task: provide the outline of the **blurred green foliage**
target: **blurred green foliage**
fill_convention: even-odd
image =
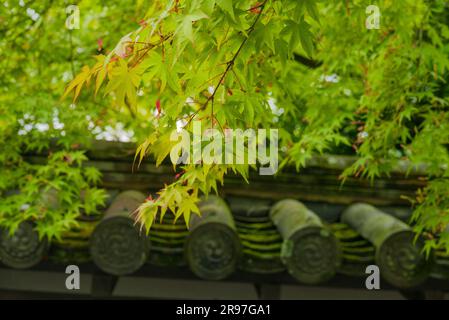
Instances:
[[[353,176],[375,179],[389,174],[400,161],[407,160],[412,166],[424,163],[427,168],[428,187],[420,191],[413,201],[415,208],[413,219],[417,232],[428,237],[427,250],[441,246],[449,249],[449,235],[443,232],[449,223],[449,152],[448,72],[449,66],[449,0],[380,0],[375,3],[381,12],[379,29],[367,29],[365,24],[371,13],[366,12],[371,0],[270,0],[257,2],[214,0],[172,1],[138,1],[79,1],[81,28],[71,31],[65,28],[65,9],[70,3],[63,1],[23,1],[21,5],[6,2],[0,5],[1,36],[0,59],[0,128],[4,141],[0,153],[2,172],[0,179],[0,190],[19,190],[15,197],[28,197],[22,181],[31,175],[31,185],[41,186],[39,168],[23,163],[22,150],[44,148],[54,138],[69,158],[80,144],[87,144],[92,137],[112,139],[106,132],[112,128],[133,132],[127,138],[141,143],[136,155],[141,159],[150,152],[161,162],[170,153],[170,133],[180,122],[190,131],[192,119],[201,119],[204,128],[279,128],[282,166],[295,165],[299,171],[312,155],[326,152],[358,155],[358,161],[342,173],[342,178]],[[182,167],[184,174],[174,183],[161,190],[158,198],[143,203],[138,217],[148,231],[156,217],[162,217],[167,210],[188,220],[192,212],[197,213],[198,194],[211,192],[229,171],[234,171],[247,178],[249,166],[189,164]],[[43,234],[51,236],[64,229],[57,221],[70,222],[70,213],[58,213],[52,221],[41,228]],[[0,225],[11,226],[11,204],[4,203],[10,210],[0,212]],[[51,181],[68,181],[67,172],[61,175],[53,175]],[[23,209],[13,224],[30,217]],[[60,100],[65,84],[74,79],[64,92],[71,98]],[[74,191],[69,202],[81,201]],[[78,166],[78,178],[88,179]],[[19,203],[32,202],[30,198],[23,198]]]

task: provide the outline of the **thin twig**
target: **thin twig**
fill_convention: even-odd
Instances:
[[[149,45],[149,46],[145,48],[139,49],[139,51],[144,50],[145,50],[139,57],[136,62],[132,64],[131,68],[133,68],[139,64],[148,53],[150,50],[162,44],[173,36],[173,33],[170,33],[166,36],[161,36],[161,40],[156,43],[153,45]]]
[[[234,70],[235,69],[230,70],[232,71],[238,83],[239,83],[240,89],[242,92],[246,93],[246,91],[243,87],[240,81],[240,80]]]
[[[208,82],[210,82],[215,79],[222,75],[220,72],[219,74],[218,74],[207,80],[200,85],[197,86],[196,89],[199,88],[203,87],[205,85],[210,83]]]
[[[132,108],[126,98],[125,100],[125,105],[130,113],[131,117],[134,119],[136,119],[136,114]]]

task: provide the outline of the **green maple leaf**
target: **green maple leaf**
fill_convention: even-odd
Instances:
[[[137,101],[137,93],[136,91],[141,79],[141,75],[143,72],[142,67],[129,68],[127,64],[124,60],[120,60],[119,66],[111,71],[111,78],[105,90],[106,94],[113,92],[115,93],[118,104],[123,105],[125,102],[125,97],[131,106],[135,106]]]

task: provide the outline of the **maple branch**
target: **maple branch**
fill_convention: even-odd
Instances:
[[[201,107],[193,113],[186,126],[188,126],[193,119],[198,113],[206,108],[209,102],[213,100],[218,90],[223,83],[226,76],[231,69],[234,65],[235,61],[249,38],[249,37],[254,30],[254,28],[261,16],[266,4],[268,0],[266,0],[259,6],[260,10],[257,14],[256,18],[248,30],[247,35],[244,39],[231,59],[231,60],[226,63],[227,67],[221,76],[211,95],[207,99]]]

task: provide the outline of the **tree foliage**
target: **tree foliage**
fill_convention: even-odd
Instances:
[[[76,223],[76,218],[81,214],[99,214],[98,207],[105,201],[105,191],[96,187],[101,174],[95,168],[83,166],[87,159],[81,146],[87,147],[94,137],[112,139],[111,128],[119,128],[123,131],[130,130],[132,123],[127,110],[109,110],[108,101],[82,96],[76,104],[67,103],[60,99],[65,86],[76,74],[84,64],[90,63],[91,58],[99,52],[99,40],[104,38],[103,51],[120,38],[119,34],[137,24],[140,18],[136,15],[140,9],[131,1],[116,1],[112,4],[107,4],[103,1],[87,1],[79,4],[81,19],[80,29],[70,30],[65,27],[67,1],[54,1],[48,0],[24,1],[5,1],[0,4],[0,56],[0,132],[2,139],[0,150],[0,225],[13,232],[21,222],[30,219],[35,220],[40,236],[57,237]],[[27,153],[48,152],[48,163],[30,163],[24,160]],[[55,192],[59,194],[58,199],[51,207],[47,200],[54,197]],[[124,21],[115,19],[120,15]],[[47,193],[46,197],[39,197],[43,193]]]
[[[427,249],[449,246],[449,233],[441,233],[449,223],[448,145],[449,141],[448,91],[446,85],[448,77],[449,2],[445,0],[375,1],[381,12],[379,29],[366,29],[367,7],[373,3],[365,0],[267,0],[258,2],[217,0],[155,0],[147,7],[139,2],[136,7],[124,1],[116,5],[107,5],[105,14],[100,1],[90,1],[83,11],[90,16],[80,30],[69,31],[54,27],[48,38],[32,34],[57,23],[50,18],[60,9],[51,5],[43,18],[29,27],[17,28],[13,19],[8,19],[6,35],[16,47],[4,68],[2,105],[17,101],[13,109],[2,108],[2,134],[19,140],[5,146],[1,152],[3,166],[20,177],[28,174],[21,164],[19,150],[22,145],[32,148],[41,147],[51,134],[31,131],[21,136],[20,120],[30,113],[35,117],[42,111],[47,118],[56,110],[65,117],[64,137],[58,132],[58,140],[68,149],[86,133],[80,128],[88,127],[92,135],[108,126],[120,125],[134,133],[133,138],[140,144],[136,154],[137,164],[149,153],[159,165],[168,155],[174,143],[170,138],[172,130],[182,126],[191,132],[193,120],[200,120],[203,128],[233,129],[260,128],[279,128],[281,166],[294,165],[299,171],[314,154],[328,152],[358,155],[358,161],[342,173],[342,180],[350,176],[374,179],[389,174],[398,161],[407,160],[412,166],[426,164],[428,185],[412,201],[415,207],[413,218],[417,233],[428,235]],[[197,203],[200,195],[216,190],[226,174],[234,171],[247,180],[250,166],[194,163],[177,167],[179,179],[161,190],[156,199],[149,199],[139,208],[138,219],[149,231],[154,220],[169,212],[188,221],[191,214],[198,214]],[[108,45],[108,50],[102,50],[91,63],[81,54],[68,53],[76,40],[91,44],[101,37]],[[79,71],[62,91],[62,79],[44,82],[71,69]],[[108,26],[97,24],[110,14],[116,19],[108,20]],[[55,97],[63,92],[67,98],[60,103]],[[6,43],[0,47],[1,52],[7,52]],[[3,190],[18,186],[4,185]],[[62,38],[70,36],[68,45]]]
[[[276,77],[282,77],[283,69],[287,70],[296,50],[304,50],[310,55],[312,51],[311,23],[318,23],[317,7],[313,1],[267,1],[252,3],[245,1],[155,1],[148,11],[139,28],[123,37],[108,55],[98,57],[98,63],[91,68],[86,67],[67,88],[66,93],[73,92],[75,99],[80,88],[95,78],[95,92],[104,83],[104,94],[113,96],[113,105],[119,107],[125,105],[136,113],[140,110],[137,92],[141,89],[161,105],[152,119],[147,138],[138,149],[139,161],[147,153],[153,154],[158,164],[168,156],[175,142],[170,139],[172,132],[180,123],[191,132],[193,120],[201,119],[203,128],[217,127],[221,130],[254,127],[270,127],[273,123],[273,116],[268,100],[271,91],[282,90],[282,84],[276,82]],[[161,190],[158,197],[143,204],[139,211],[138,218],[148,231],[157,215],[162,219],[167,210],[174,213],[177,219],[182,215],[188,225],[191,213],[199,213],[196,205],[199,195],[217,189],[217,182],[222,182],[224,175],[231,169],[247,178],[248,165],[233,165],[193,163],[182,167],[184,174],[174,183]]]

